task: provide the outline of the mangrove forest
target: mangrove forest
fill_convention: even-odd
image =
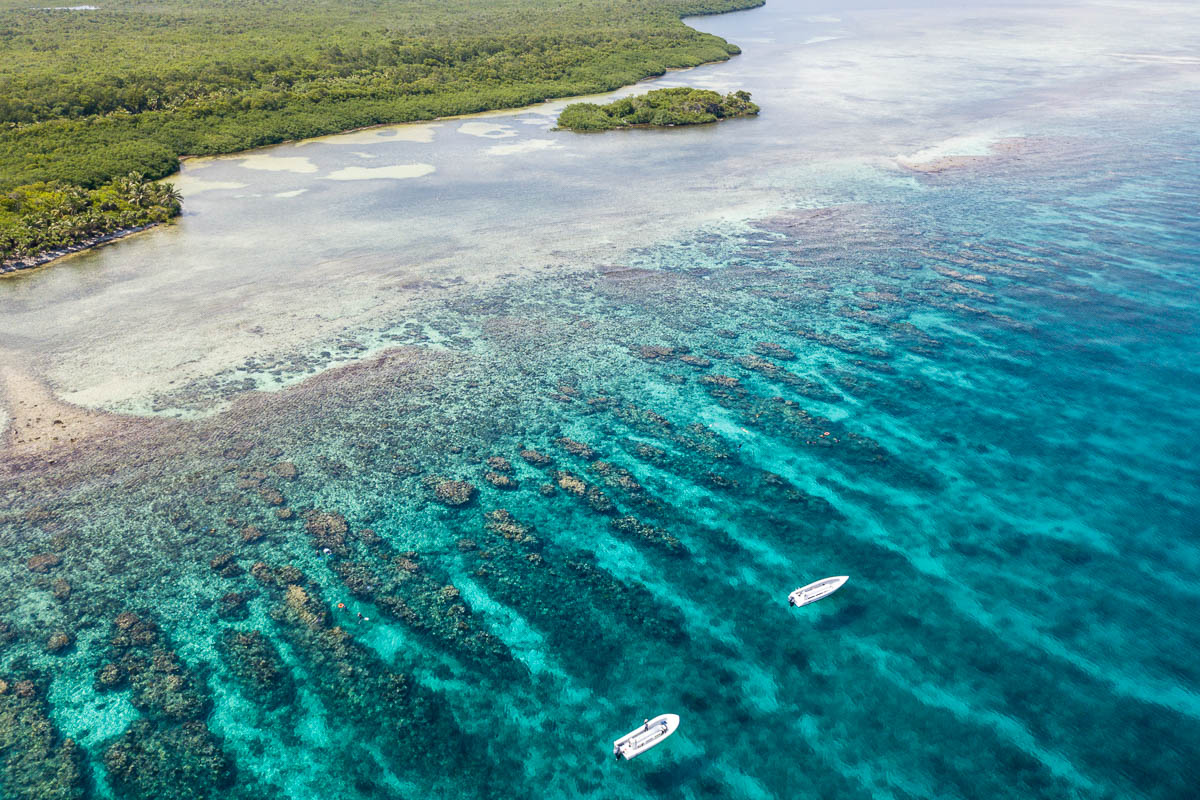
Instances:
[[[749,92],[739,91],[722,96],[714,91],[682,87],[653,90],[643,95],[623,98],[604,105],[589,103],[576,103],[569,105],[561,112],[557,123],[559,128],[577,131],[601,131],[619,128],[641,126],[661,127],[712,123],[722,119],[758,115],[760,108],[753,103]]]

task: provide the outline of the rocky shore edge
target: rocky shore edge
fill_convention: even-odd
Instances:
[[[66,247],[44,251],[32,256],[11,259],[0,262],[0,276],[7,275],[20,271],[42,266],[63,257],[96,247],[144,231],[162,224],[157,222],[123,229],[112,232],[92,236]]]

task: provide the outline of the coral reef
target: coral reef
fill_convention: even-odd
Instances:
[[[265,534],[258,526],[252,525],[248,525],[240,530],[240,538],[243,543],[250,544],[257,542],[263,538]]]
[[[556,443],[567,452],[582,459],[590,461],[598,457],[598,454],[587,444],[565,437],[557,439]]]
[[[777,360],[790,361],[797,359],[795,353],[779,344],[772,342],[757,342],[753,348],[753,352],[761,356],[766,356]]]
[[[260,630],[242,631],[227,628],[219,637],[218,646],[223,661],[244,695],[262,709],[271,710],[291,704],[295,697],[295,683],[276,646]]]
[[[389,667],[368,649],[356,642],[348,631],[335,623],[317,589],[287,567],[272,569],[265,565],[256,565],[255,575],[280,599],[270,612],[280,631],[313,678],[311,685],[330,711],[354,721],[396,760],[422,758],[451,763],[460,758],[471,739],[458,729],[441,698],[406,675]]]
[[[551,472],[551,476],[559,487],[569,494],[584,499],[589,507],[593,510],[603,514],[613,513],[616,509],[614,504],[603,491],[570,472],[556,470]]]
[[[60,555],[53,553],[42,553],[29,558],[26,564],[29,570],[36,573],[46,573],[63,563]]]
[[[129,610],[115,617],[106,663],[97,670],[95,688],[98,692],[130,686],[130,703],[144,715],[132,723],[104,752],[103,759],[109,783],[119,797],[137,800],[165,797],[199,799],[226,797],[234,783],[236,771],[233,761],[223,750],[221,740],[209,729],[205,721],[212,704],[205,682],[186,667],[155,623]]]
[[[432,477],[427,482],[433,489],[435,498],[445,505],[452,507],[464,506],[471,502],[475,494],[475,487],[467,481],[451,480]]]
[[[507,475],[495,472],[486,472],[484,478],[487,482],[498,489],[507,490],[517,489],[519,485],[517,481],[511,477]]]
[[[506,539],[526,546],[532,549],[538,549],[540,545],[539,540],[533,535],[532,528],[519,522],[507,509],[496,509],[485,514],[485,526],[488,531],[499,535]]]
[[[211,569],[222,577],[227,578],[232,578],[244,574],[244,570],[241,566],[237,564],[235,555],[232,551],[219,554],[211,559],[209,564]]]
[[[522,449],[520,453],[521,458],[531,465],[541,467],[553,464],[553,459],[549,456],[535,449]]]
[[[105,751],[103,761],[111,784],[119,796],[131,800],[206,800],[227,797],[235,775],[233,763],[223,751],[220,742],[203,721],[190,721],[178,726],[160,727],[144,719],[133,723],[126,732]]]
[[[69,633],[62,631],[56,631],[48,638],[46,646],[46,651],[50,653],[57,654],[62,653],[70,648],[74,643],[74,639]]]
[[[11,800],[81,800],[85,795],[84,757],[81,748],[70,738],[62,739],[49,718],[44,688],[32,679],[0,679],[0,795]]]
[[[248,618],[249,614],[248,601],[254,597],[254,592],[229,592],[222,596],[217,603],[217,616],[224,620],[243,620]]]
[[[287,480],[295,479],[299,473],[298,469],[294,463],[285,461],[273,465],[271,469],[278,476]]]
[[[398,620],[449,651],[480,666],[503,669],[511,662],[511,655],[505,645],[481,625],[459,593],[440,572],[425,564],[416,552],[397,553],[380,540],[369,549],[369,560],[341,561],[334,566],[334,571],[355,597],[372,602],[386,615]]]
[[[630,536],[673,552],[680,552],[683,548],[682,543],[675,537],[666,531],[643,523],[633,516],[624,516],[610,520],[610,526],[616,531],[626,536]]]
[[[97,689],[110,689],[128,683],[132,689],[130,703],[152,720],[176,722],[203,719],[210,704],[205,688],[190,675],[177,655],[167,646],[157,625],[131,612],[124,612],[116,618],[109,644],[108,661],[98,673]],[[119,671],[119,681],[112,682],[114,665]]]
[[[347,542],[349,528],[346,520],[342,515],[334,512],[326,512],[313,509],[305,513],[304,517],[306,530],[314,547],[321,552],[327,549],[339,556],[344,556],[348,555]]]

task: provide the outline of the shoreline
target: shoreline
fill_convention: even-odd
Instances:
[[[146,231],[165,223],[156,222],[90,237],[68,247],[45,251],[33,256],[20,259],[11,259],[0,263],[0,279],[17,275],[33,269],[48,265],[61,259]]]
[[[298,139],[288,139],[247,149],[214,154],[188,154],[177,157],[180,163],[191,160],[229,157],[242,153],[250,153],[282,146],[314,141],[377,129],[418,125],[491,116],[499,116],[537,108],[549,104],[567,101],[574,102],[584,101],[588,98],[600,98],[676,72],[686,72],[702,67],[726,63],[741,54],[740,50],[727,58],[707,61],[688,67],[669,67],[662,72],[644,77],[633,83],[623,85],[611,90],[590,94],[549,97],[539,102],[518,106],[508,106],[461,114],[431,117],[427,119],[376,123]],[[755,10],[762,7],[765,3],[737,11],[694,14],[688,16],[715,16]],[[183,170],[179,169],[157,180],[166,180]]]
[[[471,113],[446,116],[435,116],[428,119],[377,123],[299,139],[291,139],[251,148],[214,154],[184,154],[177,157],[179,167],[157,181],[163,181],[181,173],[184,161],[197,159],[225,157],[290,144],[349,134],[361,131],[406,125],[413,125],[490,115],[498,115],[536,108],[551,103],[566,101],[577,102],[590,97],[601,97],[663,76],[670,73],[692,70],[699,67],[728,62],[742,53],[740,46],[730,42],[737,48],[737,52],[729,53],[726,58],[713,60],[686,67],[668,67],[659,73],[648,75],[635,81],[598,94],[570,95],[559,97],[548,97],[537,103],[488,109]],[[68,247],[44,252],[28,257],[0,262],[0,279],[17,275],[50,264],[68,256],[84,252],[152,228],[163,223],[153,223],[148,225],[125,229],[97,237],[91,237]],[[756,4],[745,8],[728,11],[696,12],[680,18],[684,25],[687,18],[714,16],[756,10],[765,5],[767,0],[761,0]]]

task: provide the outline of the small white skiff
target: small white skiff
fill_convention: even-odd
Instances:
[[[663,714],[652,719],[646,720],[642,725],[614,742],[613,753],[616,759],[631,759],[660,743],[676,731],[678,727],[680,718],[675,714]]]
[[[848,576],[836,576],[819,580],[797,589],[788,596],[789,604],[796,607],[803,606],[821,599],[838,590],[848,580]]]

